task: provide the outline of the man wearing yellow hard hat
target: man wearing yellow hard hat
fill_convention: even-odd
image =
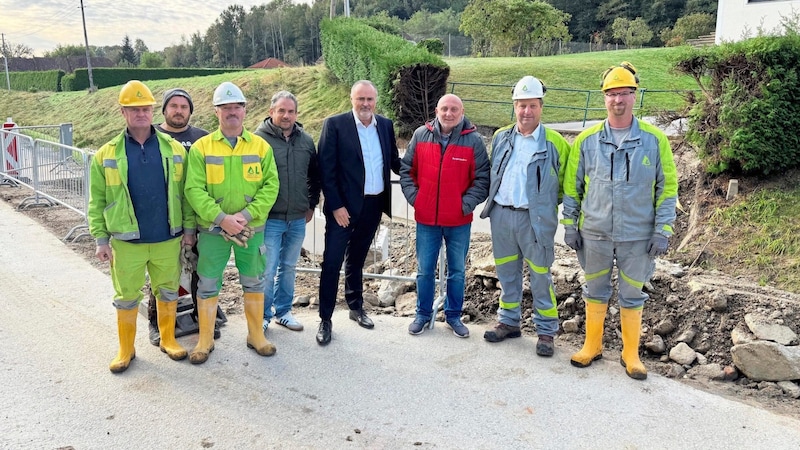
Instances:
[[[172,360],[183,360],[188,354],[175,339],[174,333],[176,316],[180,270],[179,254],[182,241],[190,246],[196,241],[194,215],[183,195],[186,152],[178,142],[155,129],[152,124],[155,100],[149,88],[139,81],[133,80],[123,86],[119,95],[120,111],[126,122],[126,129],[99,149],[92,159],[90,171],[90,197],[87,215],[90,232],[97,242],[96,256],[103,262],[110,262],[110,270],[115,292],[113,303],[117,311],[119,342],[119,352],[108,368],[114,373],[124,372],[135,357],[134,345],[138,305],[143,297],[142,291],[147,271],[157,300],[157,319],[161,336],[160,347]]]
[[[199,257],[197,267],[198,276],[197,309],[199,329],[199,341],[188,357],[193,364],[203,364],[214,349],[213,331],[223,274],[233,249],[243,291],[244,310],[248,329],[246,344],[262,356],[270,356],[276,353],[276,347],[265,338],[263,331],[265,257],[263,250],[265,222],[279,192],[278,173],[271,146],[262,138],[249,132],[242,124],[246,115],[246,99],[240,88],[231,82],[223,82],[214,91],[212,101],[220,127],[210,134],[200,138],[191,147],[185,193],[197,215]]]
[[[604,321],[612,291],[612,272],[615,261],[618,271],[618,295],[623,348],[620,362],[632,379],[647,379],[647,370],[638,357],[643,307],[648,295],[641,290],[652,274],[655,258],[666,253],[669,238],[673,233],[678,184],[677,173],[668,139],[657,127],[636,118],[633,113],[639,81],[635,67],[626,61],[603,72],[601,85],[608,115],[606,120],[582,132],[574,141],[564,182],[563,223],[566,229],[565,242],[576,251],[586,278],[583,297],[586,310],[586,338],[582,349],[571,358],[571,364],[577,367],[587,367],[602,357]]]

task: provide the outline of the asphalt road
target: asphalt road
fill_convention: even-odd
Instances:
[[[483,327],[471,325],[472,338],[460,340],[441,324],[419,336],[407,335],[408,319],[374,315],[376,329],[362,330],[340,308],[334,316],[334,339],[328,347],[319,347],[313,338],[318,323],[314,311],[302,310],[297,314],[307,329],[297,334],[277,326],[268,333],[279,349],[275,357],[263,358],[245,347],[246,327],[242,315],[230,315],[208,363],[198,366],[170,360],[147,341],[145,320],[140,317],[136,343],[138,355],[127,372],[114,376],[106,367],[116,353],[117,341],[111,281],[36,223],[0,201],[0,449],[104,449],[407,448],[481,448],[726,449],[735,448],[796,449],[800,438],[800,421],[704,392],[653,374],[645,382],[628,379],[618,362],[609,357],[584,370],[569,366],[569,349],[558,343],[556,356],[547,360],[534,355],[532,339],[525,337],[496,345],[482,341]],[[196,335],[179,339],[188,349],[195,345]]]

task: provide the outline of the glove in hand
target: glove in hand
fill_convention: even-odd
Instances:
[[[665,254],[667,250],[668,246],[668,239],[667,237],[657,233],[654,233],[649,242],[647,247],[647,251],[650,257],[657,257]]]
[[[247,240],[254,235],[254,231],[252,227],[245,225],[243,229],[238,233],[232,236],[223,229],[220,231],[220,235],[227,241],[233,242],[237,245],[244,248],[248,248]]]
[[[580,250],[582,247],[582,237],[579,230],[575,228],[567,227],[565,233],[565,238],[564,238],[566,245],[567,245],[574,250]]]
[[[197,261],[198,257],[192,250],[191,246],[181,246],[180,259],[181,266],[183,271],[190,274],[196,271],[197,265]]]

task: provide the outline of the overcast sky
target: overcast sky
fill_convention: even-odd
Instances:
[[[141,38],[151,51],[161,50],[165,47],[179,43],[182,35],[188,37],[197,30],[203,34],[229,4],[240,4],[249,12],[251,6],[270,3],[264,0],[217,1],[213,0],[168,0],[164,1],[142,0],[84,0],[86,24],[89,44],[98,46],[121,44],[124,36],[128,35],[133,43],[136,38]],[[41,56],[44,51],[51,50],[58,45],[84,45],[84,39],[79,0],[0,0],[0,33],[4,34],[6,42],[21,43],[33,48],[36,56]],[[292,0],[293,3],[311,3],[311,0]]]

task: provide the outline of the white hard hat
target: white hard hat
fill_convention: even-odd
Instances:
[[[512,93],[512,100],[529,99],[539,98],[540,99],[544,97],[546,89],[539,79],[532,76],[526,76],[518,81]]]
[[[212,100],[213,106],[235,103],[246,103],[246,100],[240,88],[231,82],[223,82],[215,89]]]

